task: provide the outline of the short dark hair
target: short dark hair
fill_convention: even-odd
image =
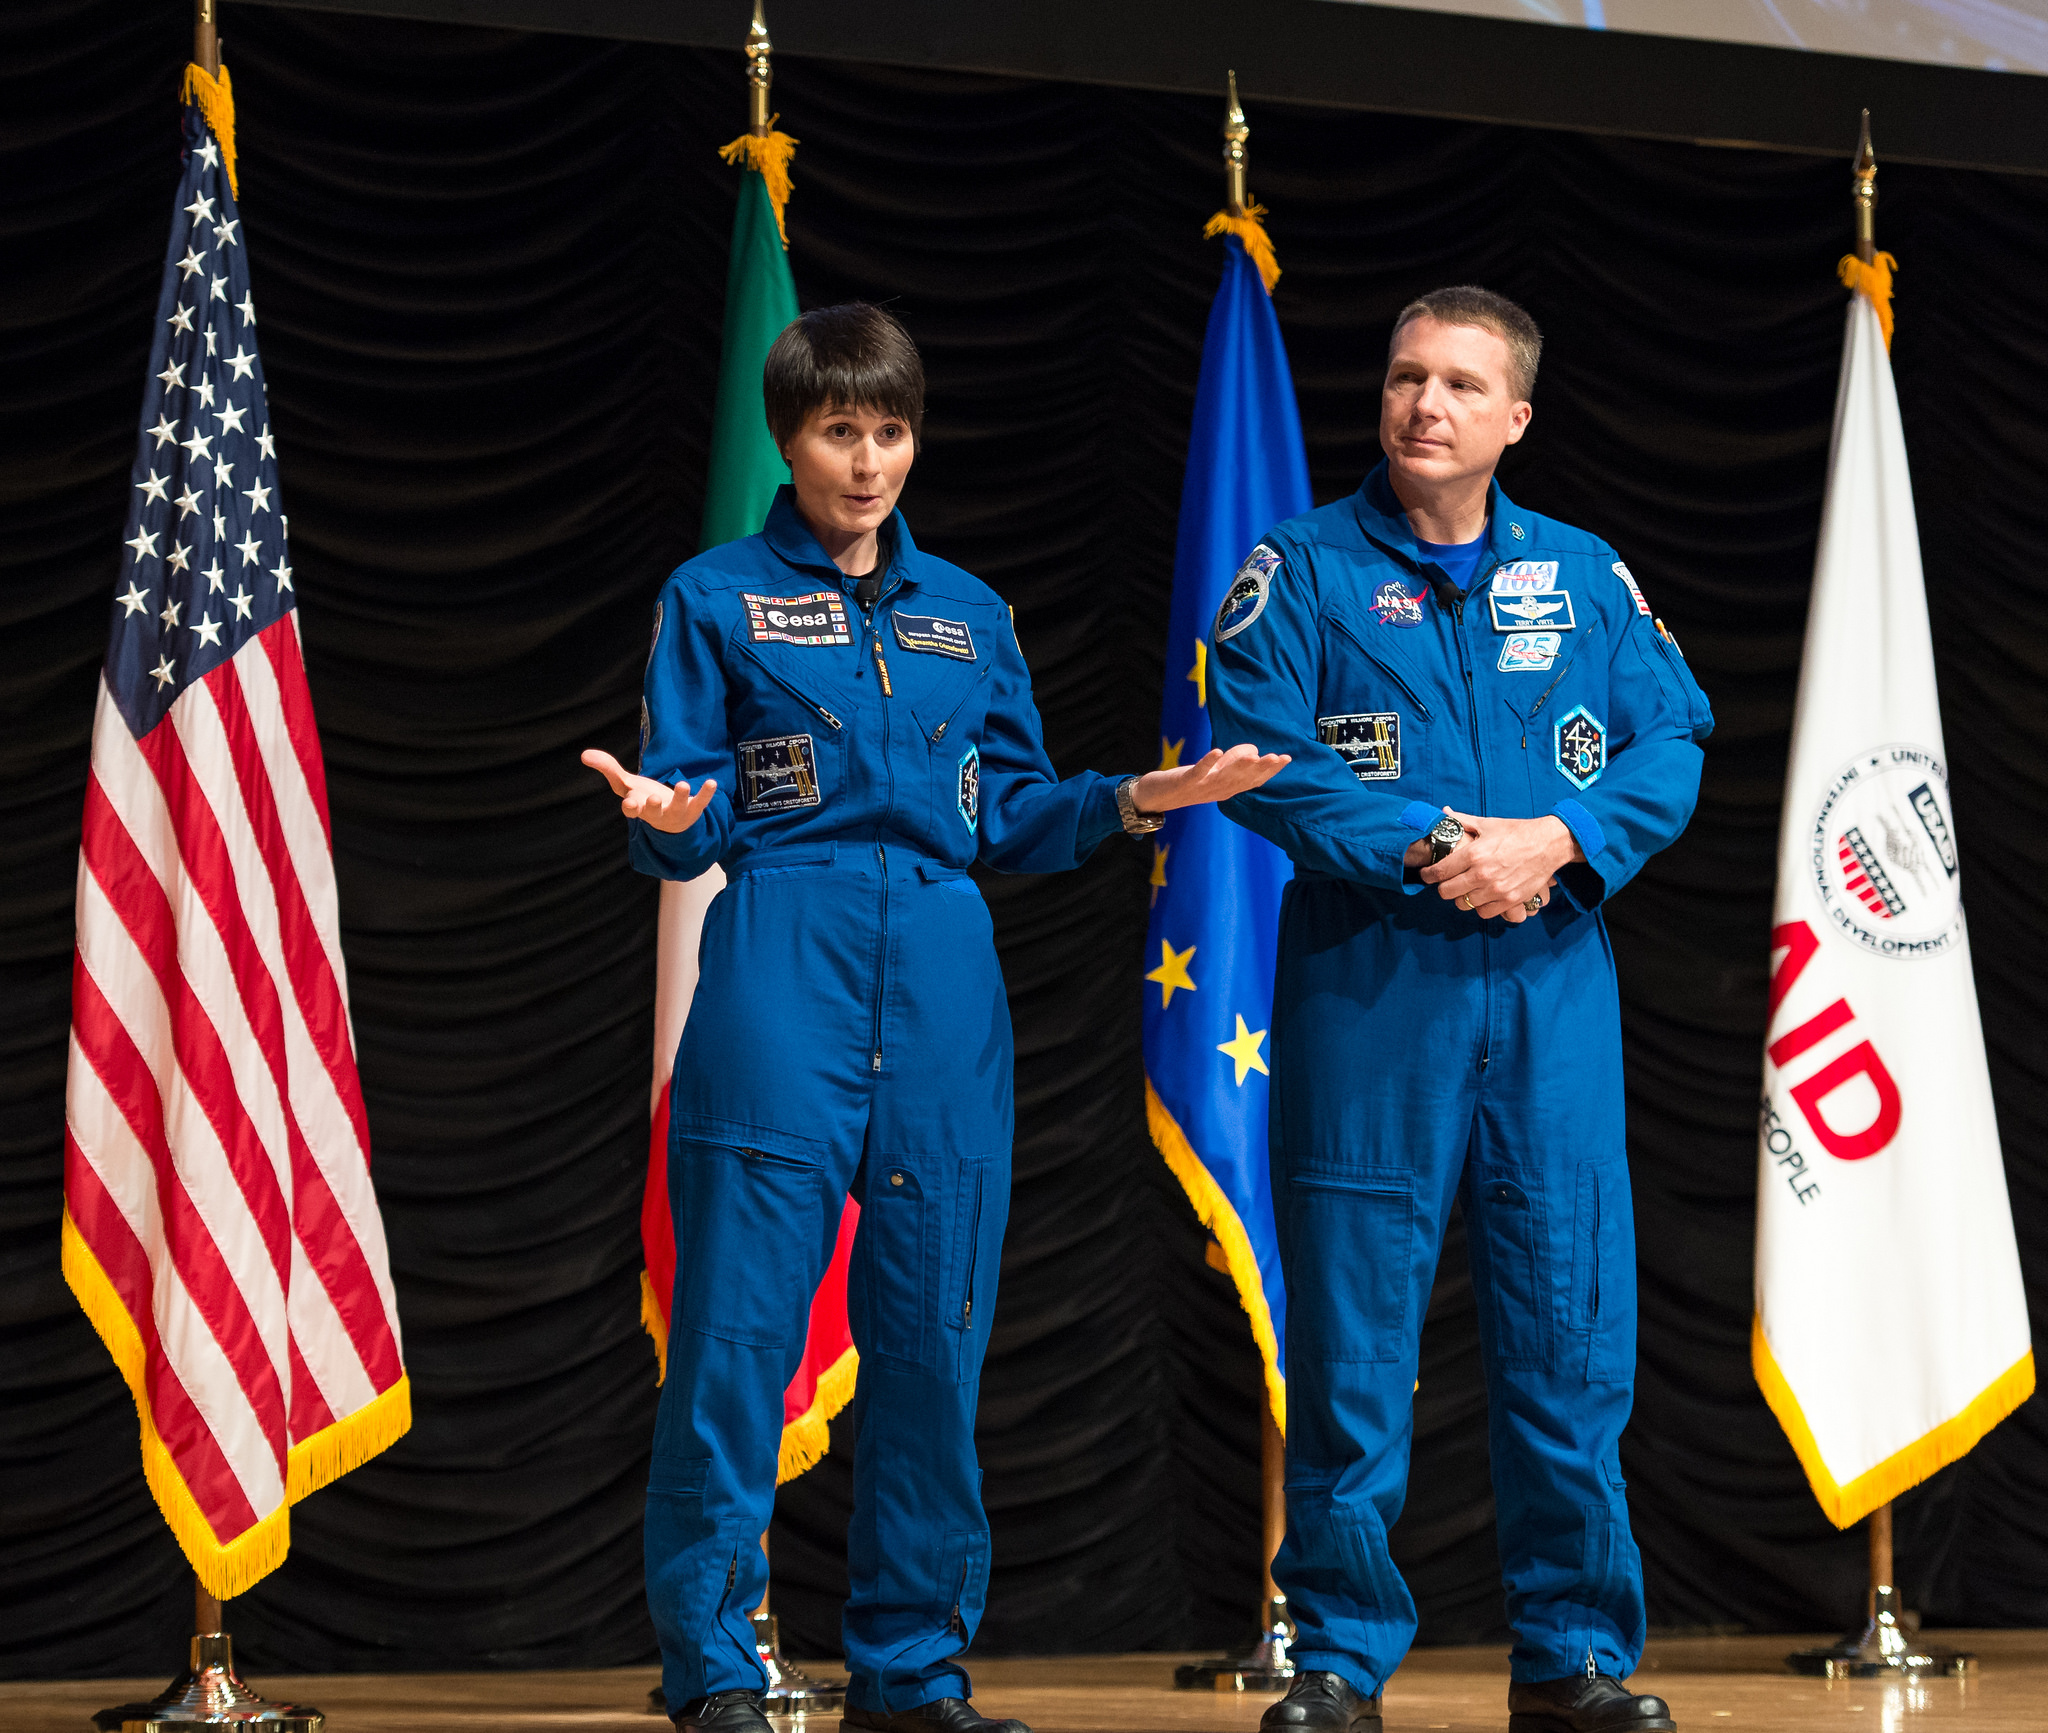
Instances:
[[[1389,343],[1389,360],[1402,329],[1412,320],[1426,316],[1445,324],[1471,326],[1489,331],[1503,341],[1508,351],[1510,376],[1509,383],[1518,400],[1529,400],[1533,393],[1543,340],[1535,321],[1519,305],[1497,293],[1475,285],[1462,285],[1437,289],[1410,302],[1397,317]]]
[[[857,302],[806,311],[781,331],[766,357],[763,380],[766,419],[777,448],[785,447],[815,410],[828,407],[861,409],[898,418],[908,425],[914,442],[921,440],[925,380],[920,355],[908,334],[894,316],[874,305]]]

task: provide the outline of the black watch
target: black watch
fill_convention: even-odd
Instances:
[[[1432,864],[1443,861],[1465,838],[1466,833],[1462,823],[1455,817],[1447,813],[1428,831],[1426,839],[1431,849]]]

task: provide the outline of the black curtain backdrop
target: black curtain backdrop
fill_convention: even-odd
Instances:
[[[577,749],[631,744],[649,600],[695,543],[735,179],[712,152],[742,126],[740,55],[298,14],[237,3],[225,16],[240,113],[242,199],[314,693],[326,746],[358,1040],[418,1417],[399,1446],[297,1509],[290,1563],[231,1608],[250,1667],[319,1670],[609,1664],[649,1656],[638,1536],[655,1362],[636,1319],[655,902]],[[1638,1405],[1623,1451],[1656,1624],[1812,1629],[1846,1624],[1861,1604],[1863,1538],[1829,1529],[1748,1373],[1754,1140],[1774,839],[1843,322],[1845,163],[1268,105],[1253,115],[1253,177],[1286,271],[1278,290],[1319,500],[1349,491],[1372,460],[1379,362],[1394,311],[1423,288],[1476,279],[1524,301],[1550,338],[1533,431],[1503,472],[1515,497],[1614,540],[1684,644],[1719,714],[1698,817],[1610,912],[1622,972],[1643,1300]],[[189,1626],[189,1576],[140,1479],[132,1404],[56,1267],[73,884],[87,742],[177,149],[176,87],[189,36],[181,7],[24,0],[0,19],[4,534],[0,536],[0,1557],[0,1672],[168,1671]],[[790,255],[803,302],[887,298],[920,341],[932,376],[928,442],[904,502],[922,543],[978,572],[1014,603],[1057,765],[1142,768],[1153,759],[1174,522],[1201,335],[1220,260],[1199,225],[1219,201],[1217,100],[782,60],[774,96],[799,149]],[[1081,873],[989,885],[1019,1038],[1017,1190],[980,1426],[996,1565],[982,1652],[1208,1646],[1244,1635],[1257,1590],[1257,1372],[1241,1313],[1143,1128],[1137,1007],[1147,859],[1113,842]],[[2048,849],[2048,502],[2048,181],[1887,168],[1879,233],[1902,260],[1896,364],[1911,446],[1979,978],[2012,1196],[2038,1316],[2048,1272],[2048,921],[2036,886]],[[1473,1308],[1457,1233],[1428,1318],[1410,1507],[1394,1538],[1431,1642],[1488,1639],[1502,1627]],[[2048,1405],[2038,1399],[1898,1507],[1901,1582],[1931,1623],[2048,1623]],[[836,1652],[848,1478],[840,1449],[782,1495],[773,1537],[777,1608],[797,1652]]]

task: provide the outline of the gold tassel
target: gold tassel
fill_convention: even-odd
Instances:
[[[1227,233],[1235,235],[1257,267],[1267,293],[1271,295],[1281,274],[1273,246],[1261,219],[1267,214],[1266,208],[1252,201],[1244,206],[1242,215],[1221,210],[1209,219],[1203,231],[1204,239]]]
[[[823,1459],[829,1448],[829,1423],[851,1400],[858,1379],[858,1351],[849,1346],[818,1380],[810,1406],[800,1417],[784,1426],[779,1447],[777,1486],[796,1478]]]
[[[402,1372],[400,1378],[368,1403],[309,1438],[290,1445],[287,1456],[287,1501],[294,1504],[382,1452],[411,1429],[410,1377]]]
[[[1845,255],[1838,264],[1838,276],[1846,288],[1866,296],[1876,312],[1887,351],[1892,344],[1894,321],[1892,305],[1893,275],[1897,268],[1896,258],[1887,252],[1878,251],[1868,263],[1853,255]]]
[[[196,103],[219,144],[232,195],[238,198],[235,120],[231,81],[227,68],[223,66],[217,79],[195,63],[188,63],[182,87],[182,100]]]
[[[770,131],[762,135],[747,132],[721,148],[718,154],[728,163],[742,164],[762,175],[785,250],[788,246],[785,211],[792,189],[790,166],[797,140],[772,128],[779,115],[770,118]]]

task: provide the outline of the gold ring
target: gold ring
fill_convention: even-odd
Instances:
[[[1539,912],[1544,905],[1542,897],[1540,893],[1527,901],[1524,906],[1527,912],[1532,913]]]
[[[1468,893],[1460,896],[1456,905],[1460,908],[1469,911],[1475,907]]]

